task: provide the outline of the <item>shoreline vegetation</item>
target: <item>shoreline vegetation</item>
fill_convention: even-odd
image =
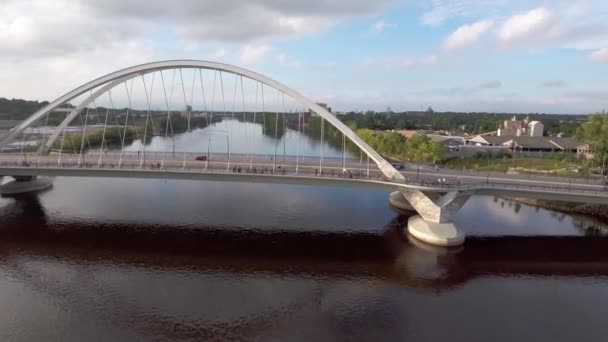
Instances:
[[[570,214],[581,215],[595,218],[604,223],[608,223],[608,205],[578,203],[559,201],[552,201],[540,200],[516,197],[510,197],[506,199],[520,203],[541,208],[560,212]]]
[[[511,156],[507,153],[494,156],[482,153],[466,158],[446,158],[446,147],[420,134],[407,138],[396,131],[401,129],[434,132],[441,134],[471,135],[491,131],[504,120],[508,120],[515,113],[465,112],[436,112],[430,107],[424,111],[393,112],[388,106],[385,111],[349,112],[336,116],[380,154],[394,162],[407,161],[420,164],[459,170],[473,170],[483,172],[499,172],[551,175],[566,177],[588,177],[597,172],[603,158],[608,154],[608,116],[599,114],[583,115],[564,115],[529,113],[518,113],[543,122],[546,134],[553,136],[560,134],[574,136],[588,144],[598,157],[588,160],[580,160],[573,155],[554,153],[540,157]],[[103,124],[104,116],[110,115],[110,122],[118,124],[112,128],[108,127],[105,138],[97,131],[87,132],[87,140],[82,148],[99,148],[103,143],[104,147],[114,147],[131,143],[146,132],[145,140],[150,142],[152,135],[163,136],[165,132],[171,135],[185,132],[189,129],[204,128],[229,113],[221,112],[193,115],[190,119],[190,126],[183,112],[173,111],[169,113],[171,119],[167,124],[167,112],[155,110],[151,112],[151,120],[145,130],[147,110],[98,108],[91,108],[92,120],[88,123]],[[282,138],[288,129],[297,130],[299,116],[295,113],[275,113],[231,112],[233,117],[241,121],[254,122],[263,126],[263,134],[270,137]],[[342,133],[327,123],[323,125],[320,117],[311,115],[302,129],[302,133],[317,140],[323,135],[323,141],[340,150],[344,148],[353,156],[363,156],[359,148],[349,141],[344,142]],[[0,112],[5,114],[4,119],[22,119],[47,102],[42,102],[0,98]],[[66,140],[64,150],[80,150],[83,140],[75,135]],[[130,127],[125,134],[116,127],[129,111]],[[59,123],[63,118],[56,113],[47,118],[48,124]],[[79,120],[74,120],[73,125],[81,125],[83,120],[81,116]],[[61,145],[55,144],[56,150]]]

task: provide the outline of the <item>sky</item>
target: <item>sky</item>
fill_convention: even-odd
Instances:
[[[431,107],[437,111],[484,111],[503,112],[590,113],[608,109],[608,0],[408,0],[309,0],[303,1],[281,0],[128,0],[0,0],[0,97],[51,100],[92,79],[123,68],[148,62],[171,59],[202,59],[238,65],[276,79],[316,101],[329,103],[335,110],[419,110]]]

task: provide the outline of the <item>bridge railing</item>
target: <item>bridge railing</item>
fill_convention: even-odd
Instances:
[[[249,168],[249,163],[237,162],[229,165],[224,161],[207,162],[203,161],[193,161],[186,163],[178,159],[167,161],[163,164],[155,160],[149,160],[143,165],[139,159],[125,160],[119,165],[117,161],[102,161],[100,164],[96,158],[83,159],[71,158],[59,162],[55,161],[42,161],[32,160],[28,162],[19,160],[0,161],[0,169],[5,168],[60,169],[87,169],[96,170],[103,169],[108,170],[141,171],[151,170],[155,171],[222,173],[263,174],[293,176],[304,176],[327,177],[357,179],[381,181],[386,179],[380,176],[377,169],[368,175],[364,169],[350,169],[346,172],[337,172],[338,167],[329,167],[324,172],[309,166],[301,169],[296,172],[295,165],[278,163],[273,171],[272,161]]]
[[[493,190],[535,191],[549,193],[591,194],[599,196],[608,196],[608,189],[599,185],[573,183],[551,184],[529,184],[500,182],[496,181],[476,182],[463,182],[443,179],[430,180],[406,178],[404,182],[397,182],[380,175],[377,169],[368,175],[365,169],[350,168],[347,172],[343,172],[338,162],[331,170],[320,171],[312,166],[302,168],[296,173],[294,165],[277,163],[277,169],[272,170],[272,161],[267,161],[250,169],[247,162],[241,161],[228,165],[225,160],[221,160],[213,162],[197,161],[190,159],[186,161],[179,158],[169,159],[164,165],[152,158],[142,165],[140,158],[129,158],[123,159],[120,167],[117,160],[106,158],[99,162],[98,156],[92,155],[80,160],[75,156],[61,160],[40,160],[33,158],[28,161],[16,159],[0,161],[0,167],[16,167],[66,169],[113,169],[136,170],[172,171],[191,172],[222,173],[267,174],[288,176],[349,178],[355,180],[366,180],[381,181],[418,188],[422,190],[437,191],[469,191],[495,189]]]

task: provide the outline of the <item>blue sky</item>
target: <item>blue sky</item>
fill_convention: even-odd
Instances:
[[[435,110],[518,112],[584,113],[608,109],[608,5],[605,0],[510,0],[430,0],[426,1],[358,0],[310,0],[305,2],[272,0],[175,0],[170,3],[156,0],[107,1],[29,0],[0,0],[0,96],[50,100],[93,78],[124,67],[156,60],[185,58],[211,60],[239,65],[268,75],[318,101],[329,102],[336,110],[417,110],[432,106]]]

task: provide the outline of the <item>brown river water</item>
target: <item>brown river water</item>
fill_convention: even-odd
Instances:
[[[490,197],[473,197],[458,214],[455,221],[468,235],[465,246],[451,250],[430,247],[407,237],[403,225],[408,219],[391,211],[387,204],[388,192],[359,189],[185,181],[56,178],[52,190],[33,196],[0,199],[0,341],[482,341],[603,341],[608,340],[608,243],[605,225],[588,218],[570,216]]]

